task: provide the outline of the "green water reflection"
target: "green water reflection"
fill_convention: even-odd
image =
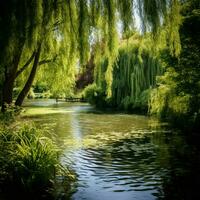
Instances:
[[[40,126],[54,132],[59,141],[65,148],[65,153],[62,158],[62,162],[74,169],[78,176],[77,186],[70,199],[103,200],[117,199],[130,200],[135,199],[139,200],[164,199],[200,199],[198,187],[200,173],[200,158],[197,145],[190,145],[182,134],[171,130],[161,124],[159,124],[157,120],[143,116],[135,115],[129,115],[121,113],[102,113],[97,111],[87,104],[78,104],[62,103],[56,104],[53,100],[48,102],[36,101],[26,102],[27,111],[24,114],[24,118],[31,118]]]

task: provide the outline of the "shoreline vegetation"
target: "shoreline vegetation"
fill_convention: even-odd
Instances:
[[[35,126],[33,122],[29,121],[22,121],[20,118],[7,121],[8,118],[3,118],[8,122],[4,123],[1,116],[0,131],[0,197],[7,199],[19,198],[20,199],[57,199],[59,195],[63,195],[67,198],[70,194],[72,186],[76,179],[76,175],[66,166],[62,165],[60,158],[62,155],[62,147],[56,143],[56,140],[52,134]]]

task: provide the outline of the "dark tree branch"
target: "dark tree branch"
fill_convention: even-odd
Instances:
[[[64,20],[60,21],[62,20],[59,20],[55,22],[52,26],[53,27],[52,30],[56,30],[58,26],[64,23]]]
[[[39,61],[38,65],[41,65],[46,64],[52,62],[54,62],[56,60],[57,56],[56,54],[55,57],[52,59],[50,59]]]
[[[39,62],[39,65],[41,65],[49,63],[53,61],[52,59],[46,59],[48,60],[43,60]]]
[[[27,68],[32,61],[35,55],[35,51],[34,51],[31,56],[27,61],[24,66],[19,69],[16,74],[16,78]]]
[[[34,56],[34,60],[32,68],[30,72],[30,74],[23,88],[19,94],[16,100],[15,105],[17,106],[21,106],[31,87],[35,77],[37,70],[39,62],[40,55],[41,51],[41,47],[42,43],[40,42],[38,45],[38,47],[36,51],[35,52]]]

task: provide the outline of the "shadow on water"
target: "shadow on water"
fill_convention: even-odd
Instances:
[[[96,197],[95,199],[139,199],[163,199],[176,200],[187,199],[187,200],[200,198],[199,188],[200,172],[199,168],[200,164],[200,158],[196,151],[186,144],[180,137],[180,135],[175,135],[171,136],[161,135],[157,133],[154,133],[148,136],[125,139],[110,143],[102,147],[82,149],[69,156],[74,158],[73,159],[72,165],[79,175],[79,183],[76,191],[72,197],[72,199],[94,199],[96,193],[98,193],[100,197]]]
[[[75,200],[108,200],[112,199],[119,200],[151,200],[155,199],[172,200],[192,200],[200,199],[199,181],[200,179],[200,153],[197,141],[189,140],[186,136],[179,132],[171,130],[165,125],[160,124],[154,119],[143,116],[135,115],[129,115],[122,113],[101,113],[90,106],[86,104],[66,103],[55,104],[55,102],[50,102],[48,105],[43,102],[30,102],[27,106],[27,111],[23,117],[33,119],[38,126],[45,127],[52,132],[54,132],[59,140],[65,148],[65,152],[61,160],[62,163],[70,166],[77,173],[78,179],[70,199]],[[65,199],[64,197],[59,199]]]

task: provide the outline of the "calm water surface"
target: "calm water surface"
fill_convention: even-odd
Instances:
[[[72,200],[152,200],[157,199],[182,200],[187,199],[200,199],[199,189],[200,167],[200,156],[197,144],[190,144],[182,134],[168,129],[166,125],[160,124],[154,119],[143,116],[114,113],[102,113],[97,111],[89,105],[85,104],[71,103],[60,103],[56,104],[54,100],[43,101],[27,101],[24,106],[28,108],[23,117],[32,119],[39,125],[52,131],[65,147],[65,152],[62,158],[62,163],[68,165],[75,171],[78,176],[78,180],[75,189],[70,198]]]

